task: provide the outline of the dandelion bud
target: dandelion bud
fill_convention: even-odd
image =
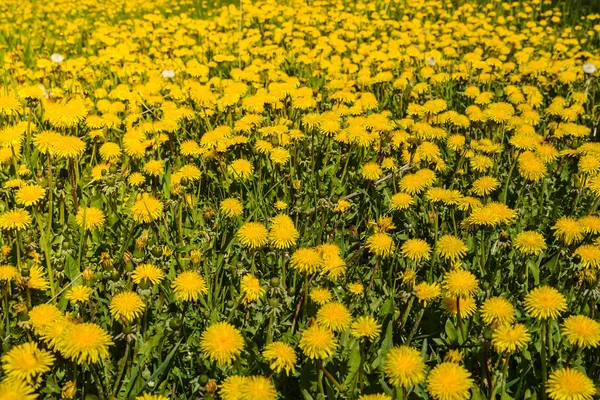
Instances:
[[[192,250],[190,253],[190,259],[192,263],[192,264],[196,265],[199,264],[202,256],[202,251],[198,250]]]
[[[94,276],[94,273],[92,269],[90,268],[86,268],[82,273],[83,278],[87,280],[92,280]]]
[[[75,397],[77,390],[76,384],[71,381],[69,381],[63,386],[62,391],[62,398],[65,399],[71,399]]]
[[[218,386],[215,380],[213,379],[209,379],[205,386],[205,388],[207,393],[214,393],[217,391],[218,387]]]

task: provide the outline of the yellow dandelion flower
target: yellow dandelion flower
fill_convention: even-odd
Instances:
[[[324,359],[333,355],[337,346],[337,342],[332,332],[327,328],[317,324],[316,324],[303,331],[300,339],[299,346],[306,356],[312,359]]]
[[[596,388],[594,382],[582,372],[578,370],[570,368],[562,368],[554,371],[549,376],[546,386],[546,391],[550,399],[555,400],[592,400],[596,393]]]
[[[24,185],[19,188],[15,194],[15,200],[17,204],[27,206],[36,205],[44,196],[47,190],[37,185]]]
[[[524,307],[526,311],[530,313],[533,317],[538,319],[557,318],[561,313],[567,309],[567,302],[565,297],[556,289],[548,286],[542,286],[532,290],[526,295]]]
[[[242,277],[241,282],[241,287],[240,291],[242,296],[242,302],[246,304],[252,302],[258,301],[259,298],[265,293],[265,289],[261,287],[259,279],[252,275],[253,274],[249,274]]]
[[[21,380],[6,380],[0,383],[0,399],[5,400],[34,400],[38,398],[38,395],[34,393],[34,389]],[[1,107],[1,100],[0,98],[0,109]]]
[[[100,228],[103,226],[105,219],[104,213],[99,209],[95,207],[80,207],[78,212],[76,216],[76,221],[79,226],[85,228],[85,230],[92,230]]]
[[[302,248],[297,250],[293,253],[291,257],[290,262],[291,267],[297,270],[302,273],[311,274],[317,271],[321,264],[321,256],[317,250],[313,248]]]
[[[441,286],[437,283],[432,283],[422,282],[414,286],[415,295],[419,301],[423,302],[426,307],[427,303],[441,296]]]
[[[415,262],[420,262],[429,260],[431,253],[431,249],[428,243],[421,239],[408,239],[401,247],[401,252],[404,257],[406,257]]]
[[[92,290],[91,288],[84,285],[78,285],[71,288],[66,294],[65,298],[73,303],[81,302],[82,303],[89,301],[89,298],[91,294]]]
[[[507,324],[497,327],[494,331],[492,337],[492,344],[496,350],[496,351],[510,353],[520,350],[531,340],[531,336],[524,324],[517,324],[513,326]]]
[[[37,342],[29,342],[14,347],[2,356],[2,367],[9,379],[23,381],[29,384],[33,384],[36,377],[44,373],[49,371],[55,359],[52,353],[38,348]]]
[[[295,373],[296,354],[293,348],[288,344],[281,342],[274,342],[267,345],[263,351],[262,354],[265,359],[270,362],[270,368],[279,373],[284,369],[287,375]]]
[[[573,345],[585,348],[588,347],[597,347],[600,342],[600,323],[584,315],[574,315],[565,319],[563,323],[561,332],[567,342]]]
[[[269,232],[268,238],[270,243],[277,249],[285,249],[294,245],[299,238],[299,234],[295,227],[291,218],[284,214],[279,214],[273,218]]]
[[[378,232],[369,237],[366,242],[366,247],[374,254],[379,257],[385,258],[391,255],[395,249],[395,245],[393,240],[391,236],[386,233],[382,232]]]
[[[215,361],[220,365],[230,365],[235,358],[240,355],[244,347],[244,342],[241,333],[232,325],[226,322],[219,322],[211,325],[201,334],[200,347],[205,357],[208,357],[211,361]]]
[[[57,339],[56,347],[63,356],[74,361],[78,364],[90,363],[95,363],[102,359],[107,358],[109,354],[108,347],[113,344],[112,340],[108,333],[99,326],[92,323],[83,323],[79,324],[69,324]]]
[[[311,290],[310,295],[311,299],[316,303],[320,305],[326,304],[328,302],[332,299],[332,295],[330,291],[328,289],[324,288],[315,288]]]
[[[183,301],[196,301],[200,296],[208,293],[208,288],[205,280],[198,272],[192,271],[186,271],[179,274],[172,283],[172,287],[174,292],[179,299]]]
[[[132,206],[131,210],[133,217],[136,222],[144,222],[149,223],[157,219],[162,215],[163,209],[163,203],[152,195],[145,193],[140,196]]]
[[[436,400],[466,400],[470,398],[470,389],[473,384],[470,373],[462,366],[456,363],[444,362],[435,366],[430,372],[427,381],[427,392]]]
[[[399,346],[391,349],[386,356],[384,366],[384,373],[390,383],[395,386],[400,387],[413,387],[425,380],[425,365],[420,352],[413,348],[406,346]]]
[[[241,244],[246,247],[254,248],[258,248],[263,246],[268,243],[269,236],[269,232],[263,224],[256,222],[248,222],[241,226],[237,232],[237,236]]]
[[[361,316],[354,321],[351,326],[351,333],[353,337],[359,338],[364,337],[368,338],[372,340],[379,336],[381,329],[381,325],[377,323],[375,319],[369,316]]]
[[[27,228],[32,222],[32,218],[28,211],[20,209],[17,209],[9,211],[0,214],[0,230],[22,230]]]
[[[465,243],[459,238],[455,236],[451,235],[442,235],[438,240],[436,247],[437,252],[445,259],[453,262],[464,257],[468,249]]]
[[[350,325],[352,317],[349,311],[342,303],[336,302],[328,303],[322,306],[317,313],[317,323],[330,329],[335,332],[343,331],[347,329]]]
[[[129,291],[127,292],[122,292],[114,296],[111,301],[109,307],[111,314],[115,319],[121,319],[126,322],[130,322],[141,315],[145,308],[145,304],[141,296],[134,292]]]
[[[502,325],[512,323],[515,319],[515,308],[509,301],[501,297],[493,297],[484,301],[481,307],[481,313],[483,321],[487,324],[491,324],[497,322]]]
[[[137,284],[150,283],[153,285],[160,283],[163,279],[165,275],[163,271],[158,267],[152,264],[139,264],[135,269],[132,274],[132,280]]]
[[[226,216],[230,218],[237,217],[242,215],[244,209],[242,203],[238,199],[232,198],[228,198],[223,200],[220,204],[220,211]]]
[[[476,311],[477,307],[474,298],[470,297],[465,298],[457,297],[444,297],[442,300],[442,305],[444,309],[452,315],[455,316],[458,314],[458,307],[460,307],[460,314],[461,318],[466,318],[472,315]]]

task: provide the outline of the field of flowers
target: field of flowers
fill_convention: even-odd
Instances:
[[[600,146],[597,128],[600,121],[600,14],[574,13],[561,2],[526,0],[513,2],[465,0],[245,0],[231,4],[182,0],[5,0],[0,3],[0,54],[2,62],[0,102],[0,400],[61,399],[222,400],[329,399],[373,400],[410,399],[529,399],[588,400],[598,395],[600,380]]]

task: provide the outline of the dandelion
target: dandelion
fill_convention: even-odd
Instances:
[[[492,297],[483,302],[481,309],[482,320],[487,324],[493,324],[495,321],[501,325],[512,323],[515,319],[515,308],[509,301],[501,297]]]
[[[364,291],[364,287],[361,283],[355,282],[348,284],[348,289],[351,294],[357,295],[361,295]]]
[[[233,326],[226,322],[219,322],[209,326],[201,335],[200,347],[204,355],[212,361],[216,361],[220,365],[230,365],[235,358],[240,355],[244,347],[244,343],[241,333]]]
[[[34,389],[21,380],[6,380],[0,383],[0,399],[7,400],[33,400],[37,399],[38,395],[34,393]]]
[[[23,230],[27,228],[32,222],[32,218],[28,211],[20,209],[9,211],[0,214],[0,230]]]
[[[366,245],[369,250],[377,256],[384,258],[388,257],[395,249],[395,245],[391,236],[386,233],[380,232],[374,234],[367,239]]]
[[[362,174],[363,178],[372,181],[374,181],[382,177],[382,170],[379,164],[372,162],[369,163],[365,164],[362,169]]]
[[[256,222],[248,222],[241,226],[237,232],[237,236],[241,244],[246,247],[253,248],[258,248],[263,246],[267,244],[269,236],[269,232],[263,224]]]
[[[547,246],[544,237],[540,233],[532,231],[525,231],[519,233],[513,240],[513,246],[522,253],[526,255],[537,255],[541,254],[546,250]]]
[[[221,385],[219,391],[220,396],[224,400],[241,400],[241,389],[246,382],[248,378],[246,377],[234,375],[235,376],[229,376]]]
[[[149,223],[157,219],[162,215],[163,209],[163,204],[161,201],[149,194],[144,193],[139,197],[133,205],[131,209],[133,217],[136,222],[142,222]]]
[[[593,245],[582,245],[577,248],[573,253],[574,256],[578,256],[582,265],[586,268],[592,267],[596,268],[600,267],[600,247]]]
[[[449,295],[455,297],[467,297],[473,295],[477,291],[478,285],[478,280],[471,272],[464,270],[458,269],[445,273],[443,287]]]
[[[284,214],[280,214],[273,218],[269,232],[269,241],[276,249],[284,249],[293,246],[299,237],[299,234],[295,227],[291,218]]]
[[[526,295],[524,307],[526,311],[530,313],[533,317],[538,319],[557,318],[561,313],[567,309],[567,302],[564,296],[554,288],[547,286],[542,286],[532,290]]]
[[[104,213],[99,209],[95,207],[80,207],[78,212],[76,216],[76,221],[79,226],[89,231],[101,228],[104,225],[105,219]]]
[[[427,391],[435,400],[467,400],[470,396],[469,392],[473,382],[471,375],[464,367],[456,363],[444,362],[435,366],[429,374],[427,381]]]
[[[384,366],[384,373],[390,383],[395,386],[400,387],[410,387],[415,386],[425,380],[425,366],[420,352],[413,348],[406,346],[399,346],[391,349],[386,356]]]
[[[17,204],[25,206],[30,206],[35,205],[45,196],[46,190],[41,187],[37,185],[24,185],[19,188],[15,194],[15,200]]]
[[[10,265],[0,265],[0,281],[8,282],[9,281],[16,278],[18,274],[18,272],[16,268]]]
[[[414,286],[415,295],[419,301],[423,302],[424,306],[427,306],[427,303],[441,296],[441,289],[439,283],[432,283],[422,282]]]
[[[112,298],[109,308],[112,316],[116,319],[121,319],[125,322],[130,322],[141,315],[145,308],[144,300],[137,293],[128,291],[117,294]]]
[[[223,214],[228,217],[231,218],[240,216],[243,212],[243,206],[241,202],[237,199],[233,198],[227,198],[222,201],[220,205],[220,209]]]
[[[92,290],[91,288],[84,285],[77,285],[70,289],[66,294],[65,298],[73,303],[81,302],[82,303],[89,301],[89,298],[91,294]]]
[[[551,400],[591,400],[596,393],[596,388],[594,382],[582,372],[571,368],[561,368],[552,372],[546,384],[546,391]]]
[[[92,363],[96,363],[101,359],[108,357],[108,347],[113,344],[109,334],[96,324],[90,323],[82,323],[80,324],[70,324],[61,333],[57,340],[57,348],[63,356],[77,362],[77,364]]]
[[[600,323],[584,315],[574,315],[565,319],[563,323],[561,332],[567,342],[573,345],[585,348],[588,347],[597,347],[600,342]]]
[[[321,264],[321,257],[319,253],[316,249],[312,248],[302,248],[297,250],[293,253],[291,257],[290,262],[291,267],[297,270],[302,273],[311,274],[317,271]]]
[[[284,369],[287,375],[295,372],[295,366],[297,359],[294,349],[288,344],[281,342],[274,342],[267,345],[263,351],[262,356],[268,361],[270,361],[270,368],[279,373]]]
[[[238,179],[247,179],[251,177],[254,171],[254,166],[247,160],[243,159],[239,159],[232,162],[228,167],[228,172]]]
[[[511,353],[521,349],[530,341],[531,337],[526,327],[522,324],[517,324],[513,326],[507,325],[502,325],[494,330],[492,338],[492,344],[497,351]]]
[[[379,336],[381,329],[381,325],[377,323],[375,319],[369,316],[363,316],[358,318],[352,323],[351,328],[351,335],[358,338],[365,337],[372,340]]]
[[[404,210],[414,203],[413,197],[407,193],[398,193],[393,195],[390,199],[390,209],[394,211],[397,210]]]
[[[312,359],[324,359],[332,356],[337,346],[337,342],[332,332],[328,329],[319,325],[314,325],[304,330],[300,338],[299,346],[306,356]]]
[[[258,301],[258,300],[266,291],[261,287],[259,279],[252,274],[248,274],[241,278],[241,286],[242,302],[246,304],[252,302]]]
[[[320,305],[322,305],[328,302],[332,299],[332,295],[330,291],[324,288],[315,288],[311,290],[310,295],[311,299],[316,303]]]
[[[49,371],[55,359],[51,352],[39,349],[37,344],[33,342],[28,342],[14,347],[2,356],[2,367],[9,379],[23,381],[29,384],[33,384],[34,378],[44,373]]]
[[[500,186],[500,182],[494,177],[490,176],[485,176],[480,178],[479,178],[473,182],[472,188],[472,192],[476,195],[482,197],[487,196],[496,190]]]
[[[351,322],[351,314],[343,304],[336,302],[332,302],[322,306],[317,313],[317,322],[321,325],[330,329],[335,332],[347,330]]]
[[[178,298],[184,301],[196,301],[202,295],[206,295],[208,292],[208,288],[204,279],[200,274],[194,271],[186,271],[179,274],[172,283],[171,287]]]
[[[584,236],[584,228],[576,219],[568,217],[560,217],[556,222],[552,229],[555,230],[555,236],[559,237],[567,245],[568,245],[580,242]]]
[[[276,400],[277,394],[274,384],[270,379],[260,376],[250,376],[245,379],[239,390],[240,400]]]
[[[428,243],[421,239],[408,239],[401,247],[401,254],[406,257],[415,262],[420,262],[429,260],[430,258],[431,249]]]
[[[163,271],[158,267],[152,264],[139,264],[135,269],[132,274],[132,279],[134,283],[139,284],[149,283],[153,285],[159,284],[163,279],[165,275]]]
[[[457,316],[458,312],[458,305],[460,308],[460,317],[463,319],[468,317],[475,313],[477,307],[474,298],[470,297],[465,298],[447,297],[442,298],[442,305],[446,311],[450,313],[453,316]]]
[[[442,235],[438,240],[436,244],[436,249],[441,256],[445,259],[453,262],[464,257],[468,249],[464,242],[459,238],[455,236],[451,235]]]

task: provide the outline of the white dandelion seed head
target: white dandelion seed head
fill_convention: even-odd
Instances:
[[[52,61],[55,63],[61,63],[64,61],[64,57],[61,54],[55,53],[50,56],[51,61]]]
[[[427,58],[427,61],[428,65],[432,67],[436,65],[437,64],[436,59],[432,56],[431,56]]]
[[[583,71],[587,74],[592,74],[596,72],[597,71],[597,67],[593,64],[591,63],[587,63],[582,66]]]
[[[162,71],[162,76],[163,78],[167,78],[169,79],[174,77],[175,75],[175,71],[173,70],[166,69]]]

